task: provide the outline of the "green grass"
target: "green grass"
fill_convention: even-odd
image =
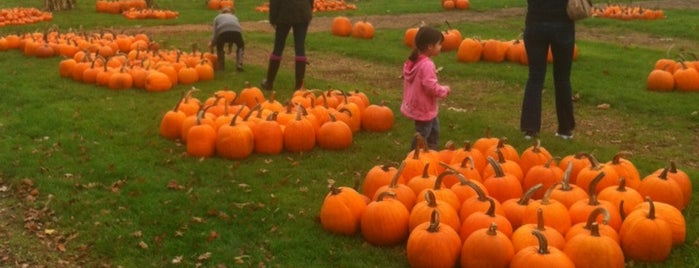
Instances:
[[[201,159],[185,156],[183,145],[158,137],[158,121],[188,87],[180,86],[168,92],[155,94],[137,90],[117,92],[60,78],[57,73],[58,58],[44,59],[27,58],[17,51],[4,51],[0,60],[0,90],[3,94],[0,110],[0,184],[20,190],[23,178],[33,181],[40,192],[37,202],[29,203],[21,196],[0,199],[3,207],[42,207],[47,199],[53,215],[43,219],[44,229],[54,229],[66,239],[67,252],[38,253],[46,249],[30,236],[21,236],[23,214],[15,215],[12,235],[2,237],[20,263],[57,264],[59,259],[71,260],[71,264],[92,267],[102,265],[129,267],[175,266],[171,261],[180,257],[186,267],[201,263],[210,268],[218,263],[291,267],[407,267],[404,247],[379,248],[368,245],[360,236],[340,237],[323,231],[316,217],[329,179],[350,187],[375,165],[398,161],[407,154],[413,124],[398,113],[399,88],[378,88],[372,99],[388,99],[397,117],[395,128],[387,133],[359,133],[350,149],[339,152],[320,150],[302,154],[254,155],[240,162],[217,158]],[[646,92],[645,78],[655,60],[665,56],[665,50],[642,47],[625,47],[614,43],[592,40],[577,40],[582,53],[573,70],[573,87],[583,98],[575,104],[579,125],[574,142],[553,139],[551,84],[546,84],[545,105],[544,147],[559,157],[588,150],[604,162],[620,150],[630,150],[641,175],[646,175],[674,160],[692,177],[696,189],[699,168],[697,164],[699,117],[697,113],[698,94]],[[435,58],[436,65],[445,67],[439,78],[456,90],[444,104],[470,110],[465,114],[442,109],[443,140],[474,140],[482,136],[486,127],[491,127],[494,136],[506,136],[520,150],[529,145],[518,133],[518,113],[527,67],[508,63],[457,63],[454,52],[446,52]],[[215,11],[206,11],[199,0],[158,1],[159,7],[178,10],[181,17],[174,21],[129,21],[113,15],[96,14],[91,1],[81,1],[77,10],[56,13],[52,23],[0,28],[0,34],[34,31],[55,23],[62,29],[81,26],[91,29],[147,26],[151,25],[209,23]],[[349,38],[335,38],[324,32],[309,34],[308,49],[315,53],[329,53],[398,69],[410,50],[402,45],[402,29],[377,29],[376,38],[365,43]],[[610,33],[635,32],[697,41],[696,31],[684,31],[681,22],[693,19],[697,11],[666,10],[669,19],[652,23],[589,19],[579,25]],[[698,215],[696,196],[684,213],[688,224],[686,244],[675,248],[669,260],[661,264],[635,264],[641,267],[697,267]],[[393,1],[361,0],[354,15],[425,12],[442,12],[429,1]],[[516,38],[522,20],[506,19],[493,24],[461,23],[454,25],[465,36],[504,39]],[[245,81],[259,81],[266,67],[249,65],[244,73],[218,75],[215,81],[197,84],[200,99],[225,86],[240,90]],[[340,89],[368,88],[368,81],[335,81],[313,76],[309,81],[319,85],[331,84]],[[479,11],[525,5],[525,1],[505,1],[472,1],[472,7]],[[248,11],[263,1],[237,1],[239,15],[245,20],[264,20],[266,15]],[[155,36],[174,46],[186,45],[209,34],[203,33],[189,36]],[[270,34],[247,32],[245,42],[271,44]],[[0,8],[23,5],[24,1],[14,0],[0,2]],[[279,74],[282,81],[293,79],[288,69]],[[599,103],[611,103],[611,110],[596,109]],[[168,182],[176,182],[183,189],[168,189]],[[369,71],[356,66],[346,67],[357,73]],[[219,236],[209,241],[212,231]],[[197,259],[209,252],[210,258]],[[334,12],[317,16],[333,16]]]

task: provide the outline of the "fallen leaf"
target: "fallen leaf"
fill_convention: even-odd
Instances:
[[[197,260],[206,260],[210,259],[211,255],[211,253],[209,252],[207,252],[203,254],[199,256],[198,256]]]
[[[215,231],[210,231],[209,236],[207,238],[207,242],[210,242],[219,237],[219,234]]]
[[[131,236],[136,237],[142,237],[142,231],[138,230],[140,231],[136,231],[131,234]]]
[[[611,106],[611,105],[607,103],[604,103],[597,105],[598,110],[599,109],[606,110],[610,108]]]
[[[148,246],[144,241],[140,241],[138,244],[140,248],[145,249],[149,248],[148,247]]]
[[[183,256],[177,256],[171,260],[171,263],[174,264],[180,264],[182,262],[183,258]]]
[[[45,234],[50,235],[55,234],[56,232],[56,230],[54,229],[45,229],[44,232]]]

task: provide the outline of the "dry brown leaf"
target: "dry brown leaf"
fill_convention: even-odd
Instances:
[[[171,260],[171,263],[174,264],[181,264],[183,259],[183,256],[177,256]]]
[[[611,106],[611,105],[607,103],[604,103],[597,105],[598,110],[599,109],[606,110],[610,108]]]
[[[219,234],[215,231],[210,231],[209,236],[207,238],[207,242],[210,242],[219,237]]]
[[[131,236],[136,237],[142,237],[142,231],[138,230],[139,231],[136,231],[132,233],[131,232]]]
[[[197,257],[197,260],[206,260],[210,259],[211,255],[210,251],[205,253]]]
[[[61,243],[58,243],[56,246],[56,250],[61,251],[59,252],[64,252],[66,251],[65,244]]]
[[[192,217],[192,221],[196,223],[203,223],[204,221],[204,219],[200,217]]]
[[[148,244],[143,241],[140,241],[138,244],[139,247],[143,249],[148,249]]]

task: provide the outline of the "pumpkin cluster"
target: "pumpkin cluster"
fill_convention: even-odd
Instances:
[[[0,9],[0,27],[8,25],[20,25],[31,24],[44,21],[51,21],[53,17],[52,12],[43,12],[38,9],[34,8],[18,7],[13,8],[6,8]]]
[[[312,11],[315,12],[335,11],[352,10],[356,10],[356,5],[347,3],[345,0],[313,0],[313,6]],[[269,2],[265,2],[255,7],[255,11],[260,12],[269,12]]]
[[[603,7],[592,7],[592,15],[596,17],[605,18],[617,19],[624,20],[649,20],[664,19],[665,17],[664,12],[659,9],[654,9],[644,8],[640,6],[634,6],[619,4],[609,4]]]
[[[122,16],[128,19],[174,19],[179,16],[179,12],[170,10],[158,9],[152,9],[148,8],[144,9],[138,9],[132,8],[122,12]]]
[[[234,1],[232,0],[208,0],[207,3],[207,8],[211,10],[219,10],[227,7],[228,8],[234,8]]]
[[[203,102],[192,96],[193,91],[184,94],[171,111],[165,112],[160,125],[160,136],[185,143],[188,155],[199,157],[207,157],[218,156],[230,159],[244,159],[253,153],[264,154],[278,154],[284,152],[304,152],[313,150],[316,146],[329,150],[341,150],[349,148],[353,142],[353,136],[360,131],[383,132],[390,130],[394,122],[394,115],[390,108],[382,104],[372,104],[364,93],[358,91],[348,92],[332,89],[326,91],[302,89],[296,90],[290,100],[285,105],[276,100],[273,91],[269,97],[265,97],[262,91],[248,83],[240,92],[221,88]]]
[[[333,19],[331,27],[331,34],[336,36],[347,37],[351,36],[352,37],[362,39],[373,39],[375,30],[372,24],[365,19],[352,23],[348,17],[342,16],[338,16]]]
[[[668,257],[673,247],[685,243],[686,225],[682,211],[691,199],[692,187],[690,178],[671,161],[670,165],[642,177],[628,157],[630,153],[620,152],[607,162],[601,163],[591,154],[583,152],[563,157],[558,161],[537,141],[520,153],[503,138],[492,138],[487,135],[473,143],[466,141],[461,148],[450,142],[441,150],[432,150],[421,144],[407,154],[398,166],[390,164],[372,166],[366,174],[361,189],[331,186],[330,192],[325,195],[320,212],[320,221],[323,228],[332,233],[344,235],[361,234],[365,241],[376,246],[406,245],[407,260],[412,267],[574,267],[624,267],[625,261],[661,262]]]
[[[448,10],[465,10],[469,9],[470,5],[470,1],[468,0],[441,0],[441,5],[443,9]]]
[[[133,9],[144,9],[148,8],[146,0],[97,0],[95,5],[96,11],[101,13],[120,14],[125,11]]]
[[[647,77],[646,88],[652,91],[671,91],[675,90],[685,92],[699,92],[699,60],[690,61],[685,59],[687,57],[680,56],[678,60],[675,60],[669,57],[658,59],[655,63],[653,68]]]

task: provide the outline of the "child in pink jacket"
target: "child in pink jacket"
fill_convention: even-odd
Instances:
[[[403,70],[404,88],[401,109],[402,114],[408,118],[415,121],[415,129],[425,140],[430,149],[437,150],[439,139],[438,100],[446,97],[451,91],[449,86],[439,84],[435,65],[430,57],[438,55],[441,49],[441,44],[444,38],[441,32],[433,28],[426,26],[422,26],[418,31],[415,37],[415,47],[408,59],[404,64]],[[414,139],[411,147],[414,149],[416,145],[416,140]]]

